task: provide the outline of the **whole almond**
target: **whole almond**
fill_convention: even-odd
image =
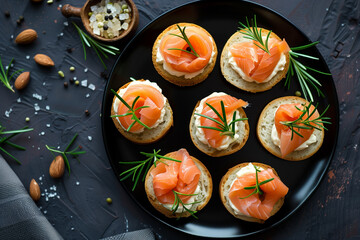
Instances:
[[[19,34],[18,35],[15,40],[15,43],[20,44],[29,44],[33,42],[33,41],[37,39],[37,32],[35,30],[31,29],[28,29],[23,31]]]
[[[40,199],[41,193],[40,188],[37,182],[33,179],[32,179],[30,183],[30,185],[29,192],[31,197],[34,201],[38,201]]]
[[[20,74],[15,81],[14,87],[18,90],[24,89],[28,84],[30,79],[30,72],[24,72]]]
[[[35,62],[40,65],[50,67],[55,65],[52,59],[48,56],[44,54],[36,54],[34,57]]]
[[[64,160],[62,156],[60,155],[59,155],[55,157],[55,158],[52,162],[49,169],[49,173],[52,178],[59,178],[63,176],[65,168]]]

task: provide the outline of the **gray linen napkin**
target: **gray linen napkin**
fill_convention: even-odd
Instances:
[[[30,196],[17,176],[12,170],[2,156],[0,154],[0,239],[5,239],[9,240],[16,239],[53,239],[51,240],[63,239],[48,221],[40,211]]]
[[[155,239],[154,234],[151,229],[141,229],[143,230],[139,230],[131,232],[124,233],[101,239],[99,240],[153,240]]]

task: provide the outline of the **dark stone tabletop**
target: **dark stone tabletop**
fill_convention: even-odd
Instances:
[[[32,178],[36,179],[40,185],[43,195],[37,205],[48,220],[64,239],[97,239],[140,229],[151,228],[159,239],[191,239],[191,236],[172,229],[161,223],[145,212],[133,201],[122,187],[112,169],[106,154],[102,138],[100,114],[106,79],[117,57],[112,55],[105,63],[109,69],[105,70],[92,50],[87,49],[87,60],[84,59],[82,46],[72,21],[81,26],[80,19],[67,19],[62,16],[60,9],[66,2],[81,8],[86,0],[55,0],[49,5],[46,0],[36,5],[29,0],[2,0],[0,6],[0,57],[5,66],[14,58],[13,69],[24,69],[31,72],[30,84],[22,91],[12,92],[0,84],[0,122],[7,130],[18,129],[28,125],[35,130],[15,137],[15,143],[26,147],[26,151],[19,151],[9,147],[4,148],[21,161],[21,166],[4,154],[5,159],[27,189]],[[290,20],[313,41],[320,41],[318,48],[330,69],[336,86],[340,112],[340,129],[337,146],[330,166],[324,178],[317,189],[301,208],[280,225],[266,232],[251,237],[248,239],[360,239],[360,168],[359,164],[360,112],[360,4],[358,0],[325,0],[321,1],[303,0],[257,0],[253,1],[262,4],[276,11]],[[79,134],[76,144],[81,145],[86,154],[80,156],[78,161],[70,159],[71,175],[66,174],[60,179],[52,179],[49,175],[48,170],[53,157],[45,145],[59,147],[63,149],[75,133]],[[138,31],[151,21],[168,10],[191,1],[185,0],[135,0],[140,16]],[[20,46],[14,43],[16,35],[26,28],[36,29],[39,38],[29,46]],[[38,66],[32,58],[38,53],[45,53],[55,61],[55,67],[45,68]],[[79,86],[69,83],[67,88],[63,85],[71,78],[75,78],[81,82],[87,79],[87,87]],[[122,49],[130,37],[114,45]],[[16,21],[21,15],[25,19],[18,25]],[[58,74],[60,69],[66,76],[62,79]],[[113,200],[111,205],[105,201],[109,196]],[[69,70],[70,66],[76,67],[74,73]],[[6,11],[10,12],[10,17],[4,16]],[[30,118],[29,122],[24,121],[26,117]],[[91,90],[90,85],[96,88]]]

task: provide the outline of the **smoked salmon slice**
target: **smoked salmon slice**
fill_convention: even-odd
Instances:
[[[234,44],[230,47],[230,52],[235,61],[237,65],[244,73],[247,76],[259,83],[261,83],[269,77],[273,71],[280,59],[282,53],[288,53],[290,49],[287,43],[284,38],[282,41],[274,37],[269,38],[268,44],[270,55],[263,50],[256,46],[254,41],[245,41]]]
[[[240,99],[231,96],[226,94],[227,95],[216,96],[208,98],[204,103],[203,108],[201,114],[211,117],[221,122],[219,117],[216,114],[206,103],[210,104],[213,108],[214,107],[222,116],[221,101],[223,101],[225,107],[225,111],[228,124],[232,121],[233,114],[238,108],[243,107],[248,105],[248,103]],[[221,132],[216,130],[203,128],[204,135],[211,147],[216,148],[221,147],[222,143],[226,136],[221,134]],[[200,122],[201,126],[218,127],[218,123],[204,117],[200,117]]]
[[[308,129],[296,128],[296,131],[300,133],[303,137],[293,133],[289,127],[282,124],[281,122],[292,121],[298,120],[303,112],[298,109],[304,109],[305,106],[298,104],[282,104],[278,109],[275,114],[275,125],[280,141],[280,150],[283,157],[294,151],[297,148],[309,139],[315,129]],[[314,110],[314,106],[311,105],[309,111],[301,118],[305,120],[308,116],[308,113],[310,113]],[[310,116],[310,121],[320,116],[317,109],[314,114]]]
[[[256,194],[249,196],[254,190],[252,189],[248,190],[243,188],[247,187],[251,187],[256,185],[256,178],[255,173],[249,173],[236,178],[229,192],[229,199],[238,210],[242,214],[263,220],[267,220],[270,216],[275,204],[283,197],[288,193],[288,187],[281,181],[279,177],[275,175],[272,169],[266,169],[258,173],[258,183],[269,179],[274,178],[274,180],[259,186],[263,193],[262,195]]]
[[[136,115],[140,120],[144,124],[151,128],[161,116],[161,111],[165,104],[163,95],[159,90],[149,85],[143,84],[136,84],[134,85],[130,85],[125,92],[122,97],[128,105],[132,106],[133,103],[138,96],[139,97],[135,104],[134,109],[144,106],[148,106],[147,108],[143,108],[136,111]],[[122,126],[126,129],[136,120],[131,119],[132,115],[127,116],[119,117],[118,118]],[[125,114],[129,112],[129,108],[120,101],[117,111],[117,115],[121,115]],[[137,122],[130,128],[129,132],[136,132],[141,131],[145,127]]]
[[[180,161],[182,162],[177,162],[169,160],[164,161],[164,163],[160,162],[156,166],[150,173],[153,178],[153,186],[155,195],[160,202],[164,204],[173,204],[175,199],[172,190],[185,194],[193,194],[197,187],[200,178],[201,172],[195,164],[186,149],[181,149],[176,152],[172,152],[166,156]],[[181,200],[185,203],[192,197],[190,196],[178,195]]]
[[[179,37],[173,35],[171,34],[181,35],[179,29],[173,30],[164,37],[161,41],[159,49],[162,56],[165,62],[171,66],[175,70],[181,72],[191,73],[196,72],[204,68],[208,64],[212,54],[212,49],[213,44],[211,39],[203,29],[192,26],[188,26],[190,27],[186,27],[185,32],[191,44],[195,50],[199,57],[193,55],[183,51],[179,50],[171,50],[171,48],[183,49],[184,50],[189,50],[190,48],[186,41]]]

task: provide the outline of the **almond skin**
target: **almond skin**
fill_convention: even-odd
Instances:
[[[25,88],[28,84],[30,79],[30,72],[24,72],[20,74],[15,81],[14,85],[17,90],[21,90]]]
[[[49,169],[49,173],[52,178],[59,178],[63,176],[65,168],[65,165],[63,157],[60,155],[59,155],[55,157],[55,158],[52,162]]]
[[[54,66],[55,65],[52,59],[48,56],[44,54],[36,54],[34,57],[35,62],[40,65],[48,67]]]
[[[33,179],[32,179],[30,183],[30,185],[29,192],[31,197],[34,201],[38,201],[40,199],[41,193],[40,188],[37,182]]]
[[[19,34],[18,35],[15,40],[15,43],[20,44],[29,44],[36,40],[37,38],[37,32],[35,30],[31,29],[28,29],[23,31]]]

